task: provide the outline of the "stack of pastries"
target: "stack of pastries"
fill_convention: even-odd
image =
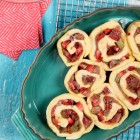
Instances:
[[[111,20],[93,29],[89,37],[84,31],[78,29],[74,29],[70,30],[66,33],[58,40],[57,45],[58,52],[62,60],[66,66],[71,66],[64,79],[64,84],[66,88],[69,93],[65,93],[54,98],[47,107],[46,114],[47,121],[49,126],[57,136],[64,137],[67,139],[79,139],[82,135],[91,131],[95,124],[98,128],[106,130],[112,129],[120,125],[127,118],[129,113],[128,110],[132,111],[140,108],[140,61],[140,39],[140,21],[138,21],[131,23],[125,32],[117,21]],[[106,71],[111,71],[111,75],[106,75]]]

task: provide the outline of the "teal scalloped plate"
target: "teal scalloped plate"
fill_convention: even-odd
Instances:
[[[68,25],[63,29],[59,32],[53,36],[49,43],[44,46],[38,54],[34,62],[30,68],[28,73],[23,83],[21,93],[22,103],[21,108],[23,115],[23,117],[27,123],[27,124],[38,137],[42,139],[60,140],[65,138],[60,138],[56,136],[48,126],[46,121],[45,114],[46,109],[50,101],[56,96],[63,93],[68,92],[64,86],[64,78],[69,68],[66,67],[60,58],[57,51],[56,44],[58,39],[65,33],[69,30],[73,28],[78,28],[85,31],[89,34],[92,30],[94,28],[99,25],[112,19],[116,20],[121,23],[123,28],[126,28],[132,21],[136,20],[140,20],[140,7],[134,8],[128,8],[118,7],[113,9],[102,9],[82,17],[76,20]],[[86,140],[87,138],[91,140],[102,140],[111,138],[116,136],[122,132],[126,131],[130,127],[134,126],[134,124],[140,121],[140,110],[130,112],[129,117],[118,127],[114,129],[108,131],[102,130],[96,127],[89,133],[82,136],[81,140]]]

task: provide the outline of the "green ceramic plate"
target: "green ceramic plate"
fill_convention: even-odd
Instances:
[[[78,28],[85,31],[89,34],[92,30],[92,29],[101,24],[111,19],[117,20],[121,23],[123,28],[126,28],[132,21],[140,19],[140,8],[125,8],[119,7],[112,9],[103,9],[82,17],[71,23],[62,30],[55,35],[48,44],[44,46],[38,54],[25,79],[23,83],[22,89],[21,91],[22,105],[21,107],[24,119],[25,119],[28,125],[33,131],[36,134],[43,139],[60,140],[65,138],[58,138],[51,130],[48,126],[46,122],[45,113],[47,107],[50,101],[56,96],[63,93],[67,92],[63,82],[66,74],[69,68],[66,67],[60,58],[57,51],[56,44],[58,39],[65,33],[70,29],[74,28]],[[84,135],[81,139],[82,140],[90,139],[95,140],[102,140],[110,138],[115,136],[133,126],[136,122],[140,121],[140,110],[130,112],[129,116],[123,124],[116,128],[112,130],[107,131],[99,129],[96,127],[89,133]]]

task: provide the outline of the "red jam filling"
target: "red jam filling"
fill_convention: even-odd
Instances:
[[[140,100],[140,79],[134,75],[132,74],[130,75],[126,78],[127,88],[129,90],[135,94],[137,94],[138,97],[135,99],[131,97],[127,97],[130,103],[134,105],[138,104]],[[131,71],[135,70],[139,75],[140,73],[140,69],[135,67],[136,66],[130,66],[126,69],[128,70],[124,70],[122,71],[118,74],[117,75],[115,79],[115,80],[118,85],[120,89],[121,87],[119,86],[120,80],[120,78],[125,74],[126,74],[127,71]],[[122,92],[123,94],[123,91]]]
[[[83,35],[79,33],[76,33],[70,37],[71,38],[67,40],[62,42],[61,44],[63,53],[67,58],[70,62],[73,62],[80,58],[81,55],[83,51],[83,45],[82,47],[81,43],[77,42],[74,44],[75,49],[76,47],[76,52],[74,54],[70,54],[67,50],[67,47],[69,44],[70,43],[75,39],[78,40],[84,40],[84,36]]]
[[[110,34],[111,30],[110,28],[107,28],[103,31],[105,35],[106,35]]]
[[[128,69],[130,71],[132,71],[136,69],[134,66],[129,66]]]
[[[83,122],[85,126],[85,128],[88,128],[91,124],[92,123],[91,119],[86,116],[83,117]]]
[[[77,81],[76,81],[74,76],[72,76],[69,81],[68,84],[70,88],[73,92],[77,94],[78,93],[80,93],[84,95],[85,96],[89,96],[90,92],[91,92],[90,89],[91,88],[80,87],[80,86]],[[90,73],[94,73],[98,74],[100,73],[100,69],[99,66],[95,65],[88,64],[84,63],[82,63],[78,66],[78,70],[86,70],[90,72]],[[92,85],[95,81],[95,77],[94,77],[90,75],[83,75],[82,78],[83,83]]]
[[[118,41],[121,37],[121,30],[120,30],[116,28],[115,28],[113,29],[112,29],[111,33],[109,35],[110,38],[116,41]]]
[[[135,99],[131,97],[129,97],[129,102],[134,105],[139,103],[140,99],[139,96],[140,98],[140,82],[139,78],[138,78],[134,75],[129,75],[126,79],[127,84],[127,88],[132,92],[136,94],[137,94],[138,98]]]
[[[79,102],[77,102],[76,105],[79,109],[79,110],[84,111],[83,105]]]
[[[111,93],[109,89],[106,87],[103,89],[103,93],[106,95],[110,93]]]
[[[70,99],[65,99],[67,100],[62,100],[62,104],[65,105],[74,105],[74,101]]]
[[[100,95],[96,94],[95,93],[92,97],[92,105],[93,107],[97,107],[100,103]]]
[[[130,36],[132,34],[129,32],[128,31],[127,36]]]
[[[128,54],[124,56],[119,60],[112,60],[109,62],[108,63],[109,68],[112,68],[118,65],[119,64],[121,64],[119,63],[128,59],[129,59],[129,54]]]
[[[135,99],[131,97],[129,97],[129,102],[133,105],[135,105],[139,103],[140,99],[140,98],[137,98]]]
[[[96,36],[96,41],[99,41],[106,36],[105,35],[103,32],[99,34]]]
[[[67,40],[63,42],[62,41],[61,45],[63,49],[66,49],[69,43],[71,43],[71,40]]]
[[[100,70],[99,66],[95,65],[85,64],[87,63],[82,63],[78,66],[78,70],[86,70],[90,72],[91,73],[93,73],[100,74]]]
[[[84,35],[79,33],[75,33],[73,36],[75,39],[80,40],[84,40]]]
[[[116,114],[115,114],[111,120],[107,121],[107,123],[116,123],[120,122],[121,119],[123,115],[123,109],[119,109]]]
[[[87,75],[83,75],[82,78],[82,79],[85,84],[94,82],[95,80],[95,78],[91,76]]]
[[[134,75],[130,74],[132,75],[130,75],[126,78],[127,88],[130,90],[135,93],[135,91],[136,93],[138,89],[139,91],[140,86],[140,82],[139,78]]]
[[[95,57],[97,61],[97,62],[101,62],[103,58],[102,55],[102,53],[97,49],[95,53]]]
[[[80,58],[81,55],[83,51],[83,48],[81,44],[77,42],[76,42],[74,47],[76,48],[76,52],[74,54],[70,54],[66,49],[62,49],[63,53],[67,58],[69,61],[73,62]]]
[[[108,66],[110,69],[118,65],[120,62],[119,60],[111,60],[108,64]]]
[[[114,46],[109,47],[107,53],[108,57],[109,56],[116,54],[118,51],[119,53],[120,48],[119,47],[114,45]]]
[[[104,121],[104,116],[107,116],[110,111],[112,108],[112,103],[115,102],[116,102],[113,97],[107,96],[107,94],[104,98],[105,110],[102,110],[101,106],[100,108],[100,94],[94,94],[91,98],[92,104],[92,108],[91,112],[96,115],[97,115],[99,121],[103,122],[107,124],[108,122],[108,124],[111,123],[116,123],[120,121],[123,115],[123,109],[119,109],[115,115],[114,115],[112,119],[108,121]],[[106,86],[103,90],[103,92],[101,94],[103,93],[108,94],[110,93],[110,91]]]
[[[106,28],[103,32],[99,33],[96,37],[96,40],[97,42],[101,40],[101,39],[105,37],[105,35],[109,35],[110,38],[116,41],[118,41],[121,37],[121,31],[119,26],[119,28],[117,27],[112,29]]]
[[[108,28],[106,28],[103,32],[99,33],[96,37],[96,41],[98,44],[98,40],[99,41],[107,35],[112,39],[118,42],[114,43],[117,45],[110,46],[108,47],[107,54],[109,56],[114,55],[121,51],[124,46],[123,47],[123,42],[120,40],[121,36],[121,30],[119,26],[116,26],[118,27],[112,29]],[[119,60],[113,60],[107,63],[108,67],[111,68],[115,67],[115,66],[119,65],[120,62],[125,60],[128,59],[129,59],[129,54],[127,55],[121,58],[123,59]],[[102,53],[97,49],[96,48],[95,54],[94,54],[97,61],[97,62],[101,62],[103,58],[102,57]]]
[[[61,127],[59,124],[59,121],[55,118],[55,114],[54,113],[56,109],[56,107],[62,104],[67,105],[75,105],[77,106],[79,110],[84,111],[83,105],[79,102],[77,102],[77,103],[70,99],[66,99],[64,100],[60,100],[52,109],[52,115],[51,113],[52,118],[52,122],[58,129],[60,133],[70,133],[77,132],[80,128],[81,126],[79,121],[79,117],[75,111],[71,109],[65,109],[61,111],[61,113],[62,117],[68,119],[68,126],[64,128],[65,127]],[[90,118],[85,115],[84,114],[83,121],[83,122],[85,126],[85,128],[87,128],[91,125],[92,121]]]

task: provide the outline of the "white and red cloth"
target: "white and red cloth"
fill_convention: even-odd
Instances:
[[[35,2],[34,1],[36,0],[30,0],[30,2],[26,0],[10,0],[6,1],[2,0],[4,1],[0,1],[0,53],[2,53],[16,60],[20,55],[23,50],[35,49],[39,47],[41,42],[42,43],[43,43],[42,30],[41,22],[41,18],[49,5],[51,1],[52,0],[39,0]]]

